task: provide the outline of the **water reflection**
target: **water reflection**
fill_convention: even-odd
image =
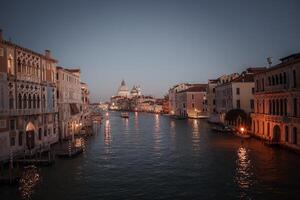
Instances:
[[[194,151],[198,151],[200,148],[200,136],[199,125],[200,121],[196,119],[193,119],[192,122],[192,141],[193,149]]]
[[[249,158],[248,152],[246,148],[244,147],[239,147],[237,151],[237,158],[236,165],[237,163],[236,170],[236,174],[235,179],[239,188],[242,190],[241,197],[241,198],[245,198],[246,194],[245,192],[251,187],[251,181],[252,177],[251,168],[251,161]]]
[[[26,199],[31,199],[31,196],[34,194],[36,186],[40,183],[41,180],[40,171],[38,168],[32,165],[32,166],[25,167],[21,177],[20,182],[19,190],[21,194],[22,199],[28,200]]]
[[[128,124],[129,126],[129,119],[127,118],[123,118],[123,124],[125,125],[124,128],[125,126],[124,133],[128,133],[129,128]]]
[[[159,114],[155,114],[154,117],[155,115],[154,120],[154,148],[159,154],[160,148],[161,139],[160,126],[160,118]]]
[[[135,130],[138,130],[139,126],[138,128],[138,112],[135,112],[134,117],[134,126]]]
[[[195,119],[193,119],[192,130],[193,138],[195,138],[199,139],[200,134],[199,127],[199,122],[200,124],[199,120]]]
[[[110,121],[108,118],[105,122],[104,131],[104,143],[107,145],[109,145],[111,141],[111,128]]]

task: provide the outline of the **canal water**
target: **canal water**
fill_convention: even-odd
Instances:
[[[210,125],[204,120],[174,120],[166,116],[144,113],[130,113],[129,119],[122,119],[119,112],[110,112],[109,120],[105,120],[95,135],[89,138],[86,143],[86,151],[77,158],[67,160],[58,159],[54,166],[39,168],[40,182],[30,189],[30,198],[36,200],[68,200],[117,199],[239,199],[299,199],[300,179],[300,156],[280,149],[273,149],[265,146],[259,141],[252,139],[243,141],[234,135],[217,133],[210,130]],[[0,186],[1,200],[12,199],[22,199],[20,190],[16,187]]]

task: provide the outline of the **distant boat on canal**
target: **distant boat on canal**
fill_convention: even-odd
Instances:
[[[121,112],[121,118],[129,118],[129,116],[128,112]]]

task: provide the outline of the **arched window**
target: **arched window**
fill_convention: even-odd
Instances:
[[[283,113],[283,108],[284,110],[283,106],[284,108],[283,103],[283,99],[280,99],[280,114],[282,117]]]
[[[287,82],[286,72],[284,72],[283,75],[283,83],[286,84]]]
[[[271,114],[272,106],[272,102],[273,101],[269,100],[269,114]]]
[[[42,129],[40,127],[38,131],[38,136],[39,140],[42,140]]]
[[[293,129],[293,144],[297,144],[298,142],[298,138],[297,133],[298,135],[297,130],[297,129],[295,126]]]
[[[36,106],[36,95],[34,93],[33,98],[33,107],[35,110]]]
[[[270,136],[270,123],[267,123],[267,135]]]
[[[31,98],[31,94],[29,94],[28,97],[28,108],[31,109],[32,99]]]
[[[288,142],[289,142],[289,130],[288,126],[285,126],[285,141]]]
[[[279,84],[278,75],[276,75],[276,85],[278,85]]]
[[[46,102],[45,95],[43,93],[42,100],[42,108],[45,108],[46,106]]]
[[[24,94],[23,99],[23,108],[26,109],[27,107],[27,96],[28,95]]]
[[[14,109],[14,98],[12,94],[10,94],[9,97],[9,109]]]
[[[37,108],[40,108],[40,98],[38,94],[37,99]]]
[[[275,109],[276,111],[276,107],[275,100],[273,98],[272,105],[272,114],[275,115],[276,114]]]
[[[284,99],[284,115],[287,116],[287,99]]]
[[[275,79],[273,75],[272,78],[272,85],[275,85]]]
[[[20,60],[18,60],[17,63],[17,70],[20,74],[21,72],[22,65]]]
[[[279,115],[279,100],[277,98],[276,103],[276,115]]]
[[[280,72],[279,79],[279,83],[282,84],[283,82],[283,78],[281,73]]]
[[[22,98],[21,94],[18,94],[18,109],[22,109]]]

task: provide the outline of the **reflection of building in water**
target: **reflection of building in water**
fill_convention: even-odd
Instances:
[[[250,172],[251,162],[248,155],[246,148],[242,147],[240,147],[237,151],[237,159],[236,163],[237,163],[235,180],[240,188],[241,189],[249,189],[251,185],[251,174]]]
[[[111,140],[111,128],[110,121],[108,118],[105,122],[104,131],[104,142],[106,145],[110,144]]]
[[[40,170],[34,166],[27,166],[29,167],[25,167],[20,180],[20,185],[19,190],[23,199],[31,199],[32,195],[34,192],[37,186],[40,182],[41,180],[40,175],[41,177]]]
[[[199,132],[200,134],[199,129],[199,125],[200,121],[196,119],[193,119],[192,130],[193,136],[195,136],[199,137]]]
[[[139,128],[138,124],[139,126],[138,122],[139,122],[138,116],[138,112],[135,112],[134,119],[134,126],[136,130]]]

